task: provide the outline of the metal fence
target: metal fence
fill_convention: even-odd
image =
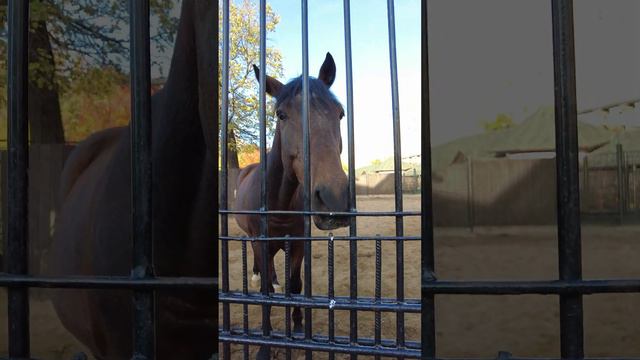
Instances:
[[[304,216],[304,232],[301,236],[269,237],[268,217],[284,213],[270,208],[266,196],[265,80],[266,18],[266,0],[261,0],[259,5],[260,23],[260,111],[260,140],[261,204],[259,210],[234,211],[228,209],[227,152],[229,60],[229,12],[230,0],[223,0],[223,23],[221,116],[222,182],[220,209],[221,225],[221,242],[222,282],[218,300],[222,303],[222,326],[218,332],[224,359],[231,359],[231,343],[241,344],[244,350],[243,358],[249,358],[249,345],[261,347],[258,358],[268,360],[271,347],[285,349],[287,359],[291,358],[293,349],[304,350],[306,359],[314,358],[314,352],[328,353],[331,360],[338,353],[350,354],[353,360],[359,355],[388,356],[400,358],[420,358],[420,343],[407,341],[404,330],[405,313],[420,313],[420,300],[406,298],[404,292],[404,242],[421,238],[404,236],[403,224],[405,216],[420,216],[419,212],[403,212],[402,183],[402,171],[394,171],[395,210],[391,212],[358,212],[356,204],[356,182],[354,162],[354,127],[350,8],[350,1],[344,0],[344,22],[347,88],[348,170],[348,212],[327,212],[311,211],[309,131],[308,9],[306,0],[300,1],[302,18],[302,115],[304,174],[303,186],[304,206],[300,211],[284,211],[287,215]],[[269,293],[266,274],[261,274],[262,293],[250,293],[247,286],[246,241],[258,242],[265,255],[269,241],[285,241],[285,295]],[[394,152],[394,167],[401,170],[400,123],[395,34],[394,0],[387,1]],[[375,298],[358,297],[357,248],[360,241],[376,241]],[[397,290],[395,298],[381,298],[380,286],[381,268],[381,241],[396,242]],[[350,296],[337,298],[334,293],[334,241],[348,241],[350,254]],[[312,252],[311,241],[327,243],[328,259],[328,295],[311,294]],[[358,236],[356,229],[356,216],[395,216],[395,236],[373,238]],[[349,220],[349,236],[311,236],[311,215],[348,216]],[[290,248],[295,241],[304,241],[304,291],[302,295],[292,294],[289,283],[290,259]],[[261,215],[260,236],[255,238],[228,236],[229,214],[246,214]],[[229,284],[229,241],[242,241],[242,268],[243,288],[241,292],[231,292]],[[358,313],[364,311],[375,312],[375,338],[364,338],[358,335]],[[396,313],[396,339],[382,339],[381,333],[381,312]],[[328,310],[328,333],[320,335],[312,333],[312,309]],[[273,332],[268,324],[273,306],[286,308],[285,333]],[[262,306],[262,331],[249,330],[247,320],[247,304]],[[296,305],[304,309],[304,333],[298,334],[291,332],[289,308]],[[349,336],[336,336],[335,311],[349,310]],[[243,328],[230,328],[230,304],[243,304]],[[266,256],[262,256],[262,269],[267,269]]]
[[[640,219],[640,173],[640,151],[626,151],[622,144],[617,144],[616,152],[591,154],[584,158],[582,165],[581,190],[581,196],[584,200],[582,206],[585,215],[593,218],[608,219],[614,220],[619,223],[637,223]]]
[[[289,241],[305,241],[305,291],[303,296],[292,295],[288,290],[283,297],[264,291],[260,294],[250,294],[245,283],[242,292],[232,293],[229,289],[229,265],[228,241],[246,241],[245,237],[228,237],[227,217],[230,213],[223,199],[221,210],[223,229],[220,238],[222,242],[222,288],[218,296],[223,305],[223,320],[220,335],[224,357],[230,360],[230,343],[244,344],[244,358],[248,358],[247,345],[286,347],[288,359],[292,348],[304,349],[309,360],[314,351],[329,352],[331,359],[334,353],[349,353],[353,359],[360,354],[406,358],[435,359],[437,346],[434,296],[446,294],[487,295],[516,295],[525,294],[558,295],[560,304],[561,358],[566,359],[584,359],[583,326],[583,295],[599,293],[623,293],[640,291],[640,279],[626,280],[582,280],[580,201],[574,44],[573,5],[572,0],[552,0],[553,49],[556,127],[557,212],[559,279],[554,281],[449,281],[436,279],[432,205],[430,201],[422,201],[421,214],[422,297],[419,305],[403,297],[403,277],[398,278],[396,299],[358,299],[356,266],[357,243],[364,238],[357,237],[354,224],[356,216],[372,215],[356,212],[353,164],[353,129],[350,26],[349,0],[344,0],[344,13],[347,72],[350,212],[345,213],[352,218],[349,236],[339,239],[350,241],[351,271],[351,296],[347,299],[334,298],[331,289],[327,296],[312,295],[310,291],[311,249],[309,240],[321,241],[330,239],[310,236],[309,217],[312,213],[307,200],[301,215],[305,216],[305,235]],[[264,326],[260,333],[250,331],[247,327],[236,329],[230,328],[229,307],[233,303],[262,305],[263,324],[271,306],[301,306],[305,308],[305,332],[299,336],[291,333],[288,317],[286,334],[274,333]],[[422,164],[423,173],[421,191],[424,200],[431,198],[432,188],[431,178],[427,14],[427,1],[422,1]],[[390,311],[397,314],[396,340],[366,339],[357,336],[357,311]],[[345,308],[351,312],[349,337],[337,337],[331,332],[326,336],[314,336],[310,325],[312,308],[329,310],[329,329],[334,329],[332,311]],[[393,0],[388,0],[389,41],[392,85],[395,168],[400,169],[400,147],[397,81],[396,75]],[[396,235],[398,274],[402,273],[403,242],[412,239],[403,235],[403,216],[413,215],[402,210],[401,173],[395,171],[396,212],[376,215],[396,217]],[[409,311],[421,311],[422,344],[405,343],[403,314]],[[307,0],[301,0],[303,79],[308,77],[307,55]],[[223,83],[227,81],[228,56],[229,0],[224,5]],[[261,72],[260,86],[261,146],[261,167],[265,170],[264,111],[264,76]],[[264,246],[272,239],[268,237],[266,216],[279,213],[270,211],[263,196],[262,209],[253,213],[262,215],[261,237],[254,239]],[[265,0],[260,1],[261,36],[261,69],[265,69]],[[305,149],[305,199],[309,198],[308,165],[308,119],[303,117]],[[222,118],[226,119],[226,89],[223,85]],[[222,150],[226,148],[226,125],[223,121]],[[302,113],[306,113],[308,91],[305,87]],[[500,352],[498,359],[514,358],[507,352]],[[332,241],[328,241],[329,259],[333,258]],[[243,245],[243,261],[246,261],[246,245]],[[245,264],[243,264],[243,279],[247,277]],[[223,153],[223,173],[227,169]],[[376,335],[380,325],[376,322]]]
[[[155,277],[152,271],[153,267],[151,233],[151,193],[150,62],[150,23],[149,0],[133,0],[129,2],[131,40],[132,122],[132,178],[133,196],[132,200],[134,260],[130,277],[116,276],[90,277],[45,277],[28,275],[28,167],[28,124],[27,109],[29,1],[19,0],[8,0],[8,152],[6,262],[6,272],[0,274],[0,286],[8,287],[8,315],[9,359],[30,359],[29,304],[28,288],[134,289],[133,299],[134,319],[132,360],[155,359],[155,289],[209,289],[217,287],[217,278],[167,278]]]
[[[442,294],[509,295],[534,294],[559,296],[560,312],[561,359],[584,359],[583,295],[603,293],[640,293],[640,279],[610,280],[583,280],[582,275],[579,181],[577,121],[573,13],[573,0],[551,0],[552,14],[556,133],[557,202],[559,279],[552,281],[451,281],[437,280],[435,276],[432,215],[429,203],[423,201],[423,233],[422,250],[423,254],[422,291],[422,358],[436,359],[436,338],[434,312],[434,296]],[[425,75],[423,85],[423,153],[427,153],[429,136],[428,125],[428,79]],[[427,74],[427,56],[426,39],[423,37],[423,73]],[[500,359],[515,359],[508,352],[497,354]],[[425,176],[424,194],[430,195],[429,180]],[[422,164],[424,174],[430,174],[430,164]],[[426,13],[423,6],[423,27],[425,24]],[[430,156],[423,156],[423,161],[428,161]]]

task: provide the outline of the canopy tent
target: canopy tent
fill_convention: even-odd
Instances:
[[[555,151],[555,119],[553,107],[542,107],[521,123],[503,132],[503,135],[495,145],[492,150],[497,156],[504,156],[507,154],[524,153],[545,152],[551,152]],[[609,143],[614,135],[612,132],[601,127],[578,121],[578,140],[579,150],[583,152],[591,152]]]

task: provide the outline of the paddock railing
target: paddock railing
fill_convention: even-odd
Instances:
[[[29,288],[129,289],[134,291],[133,304],[135,319],[132,331],[134,348],[131,358],[138,360],[155,359],[155,332],[154,295],[156,290],[203,289],[217,289],[217,278],[177,278],[155,277],[152,271],[151,213],[150,98],[151,91],[149,27],[150,23],[149,0],[129,0],[131,51],[130,67],[132,86],[132,176],[133,196],[132,200],[134,257],[131,276],[73,277],[53,277],[33,276],[28,274],[28,236],[30,228],[28,211],[29,167],[27,85],[28,77],[29,0],[8,0],[8,84],[7,88],[8,110],[7,197],[6,202],[6,251],[4,255],[6,272],[0,274],[0,286],[8,288],[8,359],[17,360],[30,359]]]
[[[230,0],[222,0],[223,23],[221,117],[221,173],[220,228],[222,281],[219,297],[222,307],[222,322],[219,335],[224,359],[232,359],[231,344],[239,344],[243,347],[242,358],[249,359],[251,346],[260,346],[262,351],[269,352],[271,348],[284,348],[287,360],[291,358],[293,349],[304,350],[306,359],[312,359],[318,353],[327,353],[331,360],[338,353],[349,354],[353,360],[359,355],[388,356],[403,358],[421,358],[420,342],[407,341],[405,331],[405,313],[419,314],[421,310],[420,300],[407,298],[404,291],[404,245],[406,241],[418,241],[419,236],[405,236],[404,217],[419,216],[420,212],[403,210],[403,185],[401,167],[401,142],[395,30],[394,0],[387,0],[388,34],[391,87],[394,161],[393,184],[394,212],[362,212],[357,210],[356,197],[357,191],[355,171],[354,126],[352,66],[350,0],[343,1],[347,97],[346,105],[348,164],[348,212],[319,212],[311,210],[310,168],[309,131],[308,7],[306,0],[300,2],[302,19],[301,23],[302,83],[302,119],[304,172],[303,187],[304,205],[302,211],[270,211],[266,199],[266,142],[265,109],[266,0],[259,1],[260,31],[260,86],[259,95],[261,198],[261,209],[253,211],[231,211],[229,205],[229,170],[227,166],[228,129],[229,43],[229,12]],[[275,294],[268,291],[267,276],[262,275],[262,293],[250,292],[247,285],[247,241],[256,241],[266,254],[268,241],[285,240],[285,294]],[[375,283],[374,298],[360,297],[358,286],[358,244],[364,241],[376,242]],[[312,243],[326,243],[328,265],[328,295],[312,294]],[[380,289],[382,249],[382,242],[395,243],[396,291],[394,298],[382,298]],[[304,216],[304,236],[268,237],[267,217],[276,214]],[[347,236],[311,236],[311,215],[349,216],[349,229]],[[335,296],[335,241],[344,241],[349,243],[349,296]],[[304,241],[304,289],[301,295],[292,295],[289,288],[290,246],[295,241]],[[395,219],[395,236],[357,236],[356,217],[387,216]],[[229,214],[257,214],[261,216],[260,237],[229,236]],[[230,259],[229,242],[241,242],[242,291],[230,291]],[[375,313],[373,338],[362,337],[358,332],[359,322],[358,315],[365,311]],[[274,331],[264,324],[269,321],[272,307],[280,307],[286,310],[284,332]],[[381,326],[382,313],[395,313],[395,339],[382,339]],[[302,307],[304,315],[304,333],[292,333],[289,312],[292,306]],[[251,330],[247,319],[249,315],[248,305],[260,305],[262,309],[262,331]],[[315,334],[313,308],[327,311],[328,331],[324,334]],[[336,311],[348,310],[348,336],[336,336]],[[243,326],[236,328],[231,326],[231,306],[235,304],[242,304]]]
[[[325,352],[333,359],[336,353],[350,354],[352,359],[362,355],[431,359],[437,359],[435,297],[439,295],[511,295],[534,294],[559,296],[560,309],[561,359],[584,359],[583,295],[604,293],[640,293],[640,279],[583,280],[581,253],[580,177],[578,150],[573,13],[573,0],[551,0],[555,102],[557,219],[559,279],[551,281],[452,281],[438,279],[434,246],[434,218],[432,201],[422,201],[420,213],[403,212],[401,172],[395,171],[395,213],[388,215],[396,218],[396,236],[388,239],[396,244],[397,274],[403,271],[402,255],[404,242],[414,240],[421,240],[421,302],[406,299],[402,290],[404,279],[399,275],[396,296],[392,299],[380,299],[378,291],[373,299],[359,298],[357,286],[357,244],[370,239],[356,236],[355,217],[372,215],[358,212],[355,201],[355,189],[352,98],[354,89],[351,80],[351,56],[349,0],[344,0],[344,13],[347,75],[350,211],[344,214],[351,217],[350,235],[340,238],[350,243],[350,297],[342,298],[333,297],[332,278],[329,274],[329,294],[320,296],[310,294],[311,251],[310,242],[327,242],[330,274],[332,274],[333,242],[338,238],[310,237],[309,216],[317,212],[310,211],[307,200],[304,211],[297,214],[306,218],[304,237],[278,239],[268,238],[266,230],[266,217],[281,212],[267,211],[264,195],[262,209],[252,212],[262,216],[261,236],[254,238],[228,236],[228,215],[235,213],[229,210],[226,198],[221,201],[220,213],[223,229],[220,235],[222,254],[222,287],[218,296],[223,305],[223,316],[219,339],[222,344],[224,359],[231,359],[230,344],[239,344],[244,347],[243,358],[248,359],[250,345],[285,349],[287,359],[291,358],[291,349],[303,349],[308,360],[317,352]],[[250,239],[265,246],[271,240],[305,241],[305,295],[295,296],[290,294],[250,293],[244,280],[242,292],[231,292],[229,285],[229,241],[242,242],[242,278],[247,279],[246,244]],[[243,304],[243,318],[247,319],[247,304],[261,305],[264,316],[268,316],[270,307],[305,307],[305,330],[303,334],[292,334],[288,319],[285,333],[272,332],[268,327],[258,331],[248,329],[246,320],[242,328],[231,328],[229,311],[232,304]],[[422,5],[422,99],[421,192],[423,199],[431,199],[432,188],[430,148],[430,118],[427,15],[429,5],[423,0]],[[361,338],[358,333],[358,311],[391,312],[396,314],[396,339],[380,339],[378,316],[376,319],[376,337],[372,339]],[[401,164],[397,83],[395,51],[393,0],[388,0],[389,42],[392,86],[395,169],[399,169]],[[223,38],[222,149],[223,153],[222,176],[226,179],[226,139],[227,100],[229,41],[229,0],[223,0]],[[335,329],[332,312],[341,308],[350,311],[349,336],[338,337],[330,330],[328,334],[312,334],[311,309],[323,309],[329,312],[329,329]],[[417,343],[405,341],[404,315],[411,312],[421,312],[421,341]],[[260,80],[261,168],[265,170],[266,145],[264,137],[265,130],[264,71]],[[301,0],[303,79],[308,76],[307,55],[307,0]],[[420,215],[421,221],[421,236],[417,238],[403,236],[403,217]],[[261,35],[260,50],[260,67],[265,70],[265,0],[260,2]],[[308,171],[308,128],[304,117],[305,167]],[[505,350],[496,356],[500,359],[517,359]],[[308,174],[306,170],[304,192],[309,197]],[[226,185],[220,193],[224,198],[228,195]],[[305,84],[305,105],[308,91]],[[376,279],[380,270],[376,266]]]

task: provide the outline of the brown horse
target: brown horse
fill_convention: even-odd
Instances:
[[[329,89],[335,79],[336,67],[332,57],[328,52],[317,79],[309,78],[309,110],[311,205],[312,211],[348,211],[348,196],[347,177],[341,166],[340,155],[342,148],[340,120],[344,115],[343,107],[332,94]],[[276,114],[278,118],[272,146],[267,156],[267,198],[268,210],[303,210],[303,189],[304,169],[302,145],[302,77],[298,77],[285,85],[270,76],[266,76],[266,92],[276,99]],[[258,164],[253,164],[243,168],[238,177],[235,210],[258,210],[261,202],[260,196],[261,176]],[[304,236],[303,217],[290,215],[269,215],[268,220],[268,237],[293,236]],[[253,280],[257,280],[259,274],[266,274],[270,281],[269,290],[274,291],[273,284],[278,284],[273,261],[275,254],[284,247],[284,241],[269,241],[268,270],[262,269],[262,252],[259,242],[252,242],[254,255]],[[299,294],[302,288],[300,270],[303,257],[303,242],[292,241],[290,287],[292,293]],[[260,215],[236,215],[237,224],[251,237],[260,236]],[[349,225],[347,217],[313,216],[314,224],[321,230],[330,230]],[[294,332],[302,332],[302,316],[299,308],[293,308]],[[254,67],[257,79],[259,75],[258,67]]]
[[[216,22],[217,2],[210,0],[183,0],[178,32],[168,79],[164,88],[152,97],[152,225],[155,271],[158,276],[214,277],[216,271],[216,239],[215,116]],[[58,276],[78,275],[95,276],[108,275],[129,276],[132,263],[131,184],[131,151],[130,130],[129,126],[96,133],[75,148],[64,167],[60,190],[61,206],[58,213],[46,274]],[[97,359],[129,359],[132,354],[132,292],[125,290],[55,290],[52,295],[53,304],[64,326],[89,349]],[[215,288],[210,290],[156,291],[156,359],[209,359],[216,350],[217,318]]]

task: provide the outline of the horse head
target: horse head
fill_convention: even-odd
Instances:
[[[309,105],[308,109],[309,127],[311,198],[312,211],[343,212],[348,211],[348,181],[341,164],[342,143],[340,121],[345,116],[343,107],[330,90],[336,76],[336,66],[331,54],[327,53],[325,60],[321,67],[317,78],[309,77]],[[302,77],[298,77],[285,84],[270,76],[266,76],[266,92],[276,99],[275,112],[277,116],[276,131],[279,135],[283,174],[302,185],[304,177],[303,143],[302,120]],[[312,217],[318,229],[329,230],[347,226],[349,222],[347,217],[322,215]],[[259,79],[259,69],[254,65],[255,76]]]

